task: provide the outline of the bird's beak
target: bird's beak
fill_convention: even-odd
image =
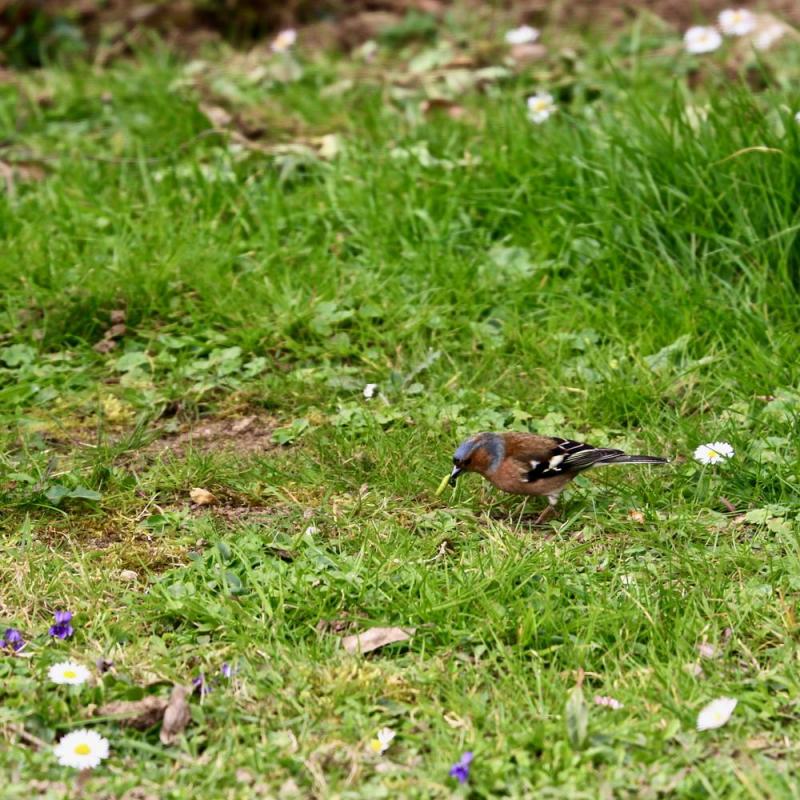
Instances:
[[[449,485],[453,487],[456,485],[456,481],[459,475],[464,471],[462,467],[454,466],[448,481]]]

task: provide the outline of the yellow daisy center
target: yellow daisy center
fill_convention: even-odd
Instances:
[[[89,745],[85,743],[81,743],[76,745],[73,752],[77,755],[85,756],[90,754],[91,752]]]
[[[73,670],[65,670],[63,674],[64,677],[69,679],[73,679],[77,677],[77,673]]]

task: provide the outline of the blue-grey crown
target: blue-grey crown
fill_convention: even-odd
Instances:
[[[472,437],[464,441],[459,445],[455,452],[453,457],[454,461],[463,461],[469,458],[480,443],[479,437]]]
[[[504,456],[505,452],[504,443],[502,437],[492,433],[480,433],[466,440],[459,445],[454,454],[454,461],[462,462],[471,457],[472,453],[479,447],[485,448],[490,455],[492,460],[490,468],[492,471],[498,467]]]

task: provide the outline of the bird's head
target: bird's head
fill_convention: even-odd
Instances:
[[[459,475],[464,472],[477,472],[484,475],[494,472],[503,460],[505,453],[505,446],[502,436],[492,433],[479,433],[462,442],[456,450],[453,457],[453,468],[449,480],[450,485],[454,486]]]

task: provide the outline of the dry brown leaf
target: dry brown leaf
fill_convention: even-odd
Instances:
[[[445,69],[472,69],[478,66],[474,57],[467,54],[459,54],[450,59],[444,66]]]
[[[251,427],[256,418],[255,416],[247,416],[233,423],[230,429],[232,433],[237,434],[242,433]]]
[[[120,324],[125,322],[127,317],[125,309],[115,309],[110,312],[110,321],[113,325]]]
[[[547,56],[547,48],[543,45],[539,43],[528,43],[524,44],[516,45],[511,48],[511,56],[517,64],[527,64],[536,61],[541,60]]]
[[[12,162],[0,161],[0,178],[5,182],[7,194],[13,199],[16,195],[16,182],[25,181],[39,181],[44,179],[47,173],[43,167],[35,162],[30,162],[20,161]]]
[[[347,652],[353,654],[360,653],[364,654],[389,644],[409,640],[415,632],[415,628],[404,629],[397,627],[384,628],[380,627],[374,627],[362,633],[344,637],[341,644]]]
[[[466,112],[464,107],[453,101],[443,98],[428,98],[420,103],[420,109],[424,115],[429,115],[437,111],[444,113],[453,119],[459,119],[463,117]]]
[[[47,175],[47,170],[40,164],[33,161],[23,162],[19,161],[12,164],[17,181],[42,181]]]
[[[341,633],[354,623],[345,617],[345,618],[329,620],[327,619],[320,619],[316,625],[316,631],[321,634],[324,633]]]
[[[95,715],[107,717],[114,717],[117,722],[124,727],[131,727],[142,730],[152,727],[161,720],[167,707],[167,700],[162,697],[151,695],[137,701],[117,701],[106,704],[96,710]]]
[[[754,736],[746,740],[746,747],[750,750],[759,750],[768,748],[770,745],[769,739],[765,736]]]
[[[198,108],[201,112],[215,128],[226,128],[233,120],[233,116],[225,109],[220,106],[201,103]]]
[[[640,524],[644,524],[645,520],[644,514],[640,511],[635,509],[631,509],[628,513],[628,517],[631,521]]]
[[[101,354],[106,354],[113,350],[117,347],[117,343],[113,339],[103,338],[94,345],[92,349]]]
[[[105,332],[104,337],[107,338],[113,339],[122,337],[126,332],[126,325],[123,323],[116,323]]]
[[[197,487],[193,487],[190,492],[190,497],[191,501],[200,506],[210,505],[216,502],[216,497],[210,492],[205,489]]]
[[[190,688],[177,684],[173,689],[163,715],[163,721],[159,740],[165,745],[171,745],[183,731],[191,719],[191,714],[187,698],[191,692]]]

